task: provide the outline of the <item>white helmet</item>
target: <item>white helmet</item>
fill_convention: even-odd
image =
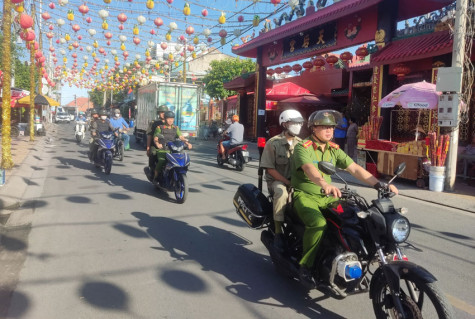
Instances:
[[[289,109],[291,110],[286,110],[281,113],[279,117],[279,125],[283,126],[282,125],[283,123],[290,122],[302,123],[305,121],[304,120],[300,112],[296,111],[297,110]]]

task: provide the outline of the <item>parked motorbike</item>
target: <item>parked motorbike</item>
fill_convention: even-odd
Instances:
[[[94,160],[94,165],[97,167],[104,167],[104,171],[106,175],[110,174],[113,161],[113,155],[116,151],[115,152],[116,147],[115,132],[105,131],[107,132],[100,132],[98,137],[101,137],[94,142],[98,144],[98,148]]]
[[[235,167],[237,171],[243,171],[245,164],[249,162],[249,151],[247,150],[248,146],[247,144],[243,144],[233,145],[229,150],[225,150],[225,159],[222,158],[222,154],[219,145],[221,142],[231,139],[227,136],[223,136],[220,140],[217,145],[217,162],[218,166],[223,166],[223,164],[227,163]],[[217,131],[222,135],[223,131],[221,128]]]
[[[173,142],[167,142],[166,147],[171,152],[166,154],[166,163],[164,168],[158,178],[158,183],[155,185],[169,191],[173,191],[177,202],[181,204],[185,202],[188,194],[188,188],[187,173],[190,163],[190,159],[188,154],[184,152],[186,145],[185,143],[178,139]],[[145,167],[144,170],[146,175],[151,183],[153,180],[153,170],[149,167]]]
[[[84,121],[76,121],[75,132],[75,137],[78,144],[80,144],[85,137],[86,127],[86,122]]]
[[[411,228],[408,219],[403,215],[407,212],[407,208],[395,208],[391,200],[394,195],[389,189],[389,184],[405,170],[405,162],[395,169],[395,175],[387,185],[383,185],[378,191],[378,198],[369,203],[355,191],[351,190],[345,181],[345,187],[341,189],[342,197],[321,211],[327,222],[327,228],[323,235],[312,272],[315,288],[338,299],[342,299],[352,294],[369,292],[376,318],[454,318],[454,313],[444,294],[438,287],[436,278],[425,269],[409,261],[399,247],[407,240]],[[299,262],[302,256],[302,240],[305,226],[291,209],[285,215],[283,230],[286,246],[283,253],[274,247],[274,225],[271,200],[252,184],[244,184],[238,188],[233,201],[237,214],[252,228],[257,229],[268,228],[261,233],[261,240],[269,252],[273,263],[277,271],[291,278],[299,278]],[[332,163],[321,161],[318,165],[321,171],[329,175],[338,175]]]

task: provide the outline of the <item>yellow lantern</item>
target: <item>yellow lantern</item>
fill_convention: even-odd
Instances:
[[[114,61],[118,61],[118,56],[115,56],[114,59]]]
[[[106,63],[104,67],[107,71],[108,68],[108,65]]]
[[[107,20],[104,20],[102,24],[102,28],[105,30],[109,29],[108,28],[108,25]]]
[[[95,58],[97,54],[95,53],[97,52],[92,52],[91,56],[94,58]]]
[[[183,11],[183,12],[185,16],[189,16],[191,12],[189,3],[185,3],[185,5]]]
[[[196,35],[193,40],[193,41],[194,44],[198,44],[199,43],[199,39]]]
[[[192,58],[195,59],[197,57],[196,52],[192,52]]]
[[[165,72],[162,70],[160,70],[160,73],[163,74]]]
[[[175,67],[178,67],[179,65],[179,63],[177,62],[175,62]],[[181,72],[181,71],[180,70],[180,72]]]
[[[149,79],[151,80],[152,79],[152,75],[149,75]]]
[[[154,8],[154,1],[152,0],[147,0],[146,5],[147,8],[151,10]]]
[[[66,41],[70,41],[71,39],[70,35],[68,34],[66,34],[64,38]]]
[[[96,48],[99,46],[97,41],[96,39],[93,43],[93,47]]]
[[[124,74],[126,71],[127,73],[127,68],[125,66],[123,69]]]
[[[24,9],[23,4],[18,4],[20,5],[15,6],[15,11],[19,13],[23,13],[24,11]]]
[[[225,13],[223,12],[221,12],[221,16],[219,17],[218,21],[220,24],[224,24],[226,21]]]
[[[84,67],[88,67],[88,63],[86,61],[84,64]]]
[[[167,41],[170,41],[171,39],[171,35],[168,31],[165,37]]]
[[[102,75],[103,73],[103,69],[100,69],[99,73]]]
[[[111,0],[102,0],[105,2],[103,3],[110,4],[111,2]]]
[[[69,45],[68,48],[70,51],[73,50],[73,46],[71,45]]]
[[[147,49],[145,53],[145,56],[148,57],[150,56],[150,53],[148,49]]]
[[[169,60],[173,60],[173,54],[171,53],[169,53],[168,58]]]
[[[139,29],[137,25],[135,25],[133,29],[133,33],[134,35],[138,35],[139,33]]]
[[[155,66],[156,69],[159,69],[160,68],[160,64],[158,63],[156,63]]]
[[[145,74],[145,69],[141,69],[141,73],[144,74]]]
[[[126,50],[126,47],[124,43],[122,43],[120,47],[121,50],[124,51]]]
[[[63,57],[63,62],[66,63],[67,63],[67,58],[65,57]]]
[[[67,17],[68,20],[73,21],[74,19],[74,15],[73,10],[68,10]]]

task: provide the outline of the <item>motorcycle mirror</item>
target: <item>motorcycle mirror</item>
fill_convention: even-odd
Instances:
[[[403,162],[399,164],[396,168],[394,172],[394,175],[400,176],[404,171],[406,168],[406,164],[407,163]]]
[[[318,167],[320,171],[327,175],[334,175],[336,172],[335,166],[331,163],[326,161],[321,161],[318,163]]]

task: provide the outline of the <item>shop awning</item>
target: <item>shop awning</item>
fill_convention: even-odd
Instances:
[[[34,104],[48,105],[53,106],[58,106],[61,104],[60,103],[46,96],[41,95],[37,94],[36,96],[35,94]],[[30,103],[30,95],[29,95],[17,100],[18,104],[24,104],[29,105]]]
[[[374,65],[391,64],[415,60],[446,54],[452,52],[453,41],[448,31],[441,31],[394,41],[381,50],[371,56],[371,64]]]

